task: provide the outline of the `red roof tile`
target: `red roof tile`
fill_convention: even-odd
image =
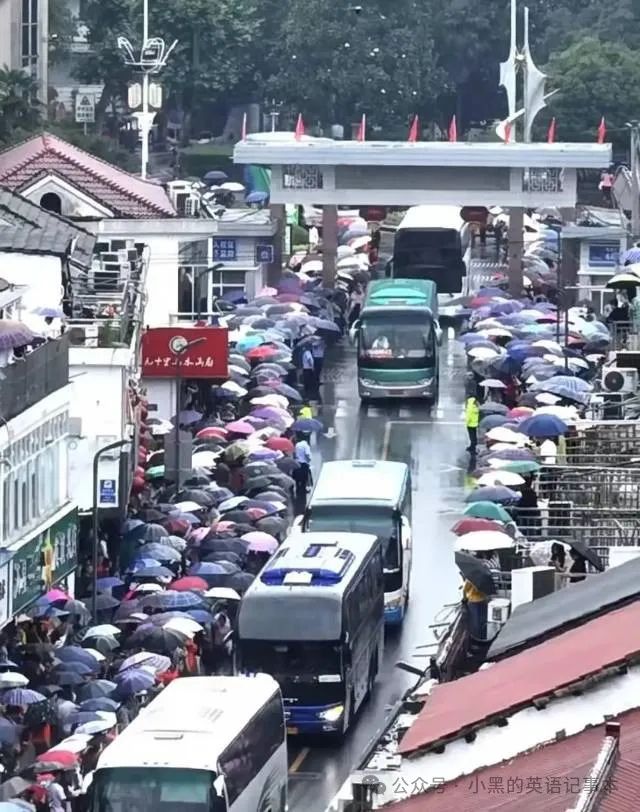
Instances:
[[[609,666],[623,662],[640,652],[640,601],[595,619],[586,624],[463,678],[436,686],[421,712],[400,743],[399,751],[405,755],[419,750],[478,726],[488,719],[499,717],[531,703],[536,698],[543,697],[562,687],[570,685]]]
[[[0,153],[0,183],[15,191],[22,191],[41,177],[51,174],[57,175],[114,212],[116,216],[128,218],[173,217],[176,213],[164,189],[156,182],[145,180],[126,172],[51,134],[44,133],[21,143]]]
[[[405,798],[392,805],[393,812],[515,812],[564,812],[575,805],[581,790],[585,785],[604,742],[605,725],[588,729],[574,736],[545,745],[502,764],[488,767],[424,793]],[[640,710],[635,710],[618,717],[621,724],[619,759],[599,808],[599,812],[637,812],[640,808],[640,767],[631,759],[640,749]],[[403,793],[399,784],[394,790],[400,799]],[[424,780],[434,780],[426,775]]]

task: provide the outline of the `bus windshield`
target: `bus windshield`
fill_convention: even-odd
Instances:
[[[343,532],[362,533],[375,535],[380,539],[383,550],[383,565],[385,570],[397,571],[400,567],[399,541],[397,524],[394,510],[390,507],[364,504],[353,505],[319,504],[311,507],[307,524],[305,530],[313,532]]]
[[[394,246],[394,261],[399,266],[407,266],[428,265],[441,266],[448,265],[453,261],[461,259],[461,242],[459,232],[453,229],[414,230],[410,229],[398,231],[396,235],[396,246]]]
[[[220,808],[213,785],[214,774],[206,770],[146,767],[142,768],[130,767],[115,768],[98,770],[94,775],[91,792],[92,799],[90,808],[91,812],[209,812]]]
[[[369,367],[387,367],[395,369],[422,369],[432,366],[435,354],[435,345],[431,319],[412,316],[398,312],[385,316],[363,317],[359,338],[359,361]]]

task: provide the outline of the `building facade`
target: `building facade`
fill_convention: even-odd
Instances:
[[[13,70],[23,70],[29,73],[37,83],[39,100],[46,106],[48,97],[49,68],[48,64],[49,36],[48,30],[49,4],[48,0],[0,0],[0,67],[6,67]]]

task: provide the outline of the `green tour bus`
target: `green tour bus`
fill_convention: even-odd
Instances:
[[[358,391],[362,401],[378,398],[421,398],[436,402],[438,397],[439,345],[442,337],[438,319],[438,296],[436,284],[432,280],[418,279],[386,279],[371,282],[359,318],[352,327],[350,335],[358,350]]]

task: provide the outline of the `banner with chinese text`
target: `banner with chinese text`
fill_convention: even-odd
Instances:
[[[228,377],[228,330],[222,327],[197,327],[186,325],[177,325],[173,327],[150,328],[143,334],[141,347],[142,361],[142,376],[148,378],[174,378],[178,375],[183,378],[224,379]]]

